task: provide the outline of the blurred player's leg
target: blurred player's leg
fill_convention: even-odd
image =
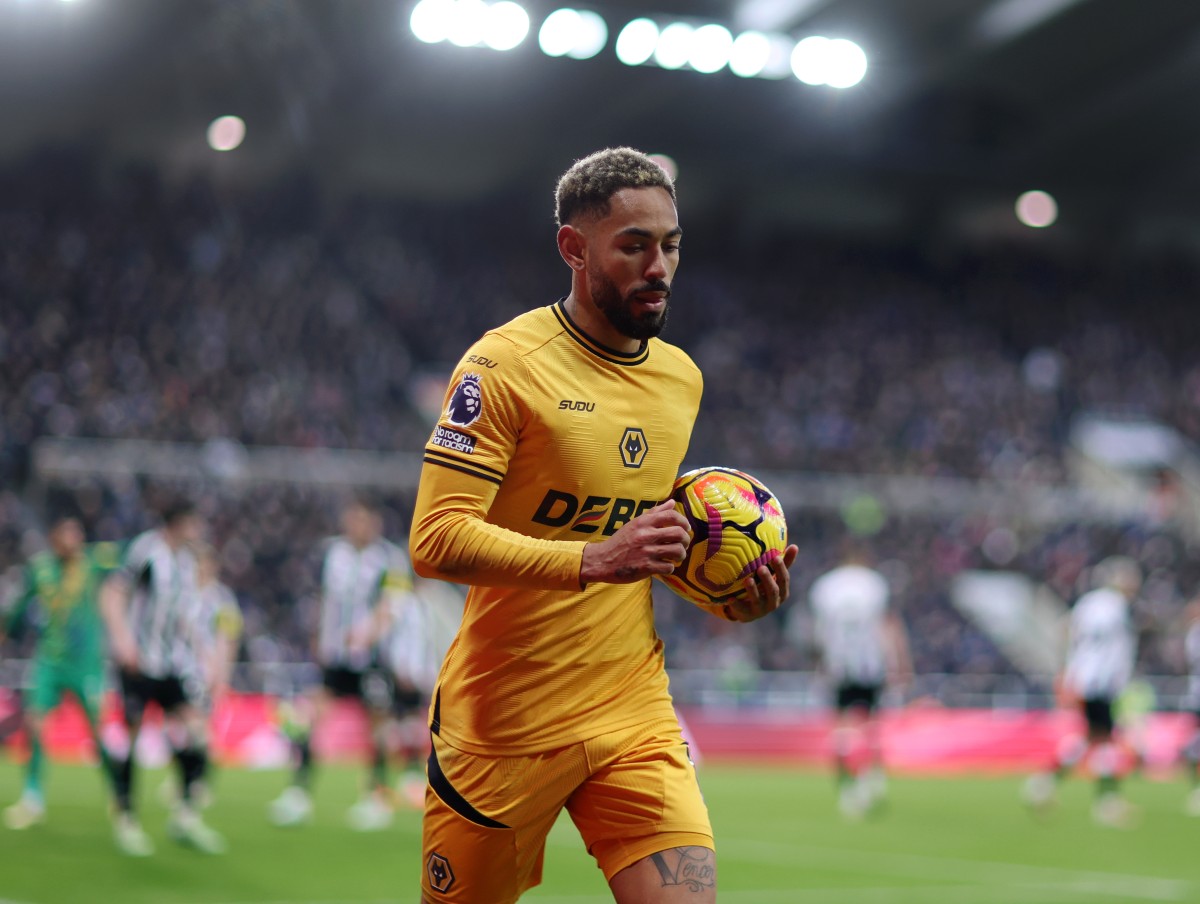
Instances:
[[[224,853],[227,847],[223,837],[202,820],[196,800],[207,774],[208,758],[204,709],[184,703],[179,705],[172,715],[169,736],[179,773],[179,798],[168,822],[168,834],[178,842],[210,854]]]
[[[419,809],[423,807],[426,787],[425,762],[428,755],[428,728],[423,714],[427,704],[420,691],[412,687],[398,683],[394,694],[393,717],[390,721],[389,732],[394,741],[389,745],[397,752],[397,758],[401,765],[401,773],[397,781],[395,798],[400,805]]]
[[[347,820],[350,827],[358,831],[379,831],[391,825],[393,818],[387,776],[388,740],[390,716],[394,700],[394,688],[388,676],[380,670],[372,670],[364,675],[362,686],[362,697],[371,727],[371,748],[369,774],[366,794],[348,811]]]
[[[65,688],[59,668],[54,664],[45,660],[35,662],[33,670],[33,683],[32,692],[26,702],[24,725],[29,746],[29,755],[26,765],[24,786],[20,799],[4,811],[4,823],[9,829],[22,830],[42,822],[45,818],[44,777],[44,751],[42,741],[42,729],[45,717],[60,701]]]
[[[1182,751],[1182,759],[1186,771],[1190,789],[1185,805],[1186,812],[1190,815],[1200,817],[1200,712],[1196,712],[1195,721],[1191,735]]]
[[[1088,751],[1088,742],[1082,735],[1070,735],[1059,742],[1053,763],[1050,768],[1029,777],[1023,786],[1022,797],[1026,804],[1036,810],[1044,810],[1056,803],[1058,785],[1063,781],[1086,755]]]
[[[14,830],[24,830],[40,823],[45,820],[45,805],[42,781],[43,755],[41,736],[43,717],[41,713],[30,711],[26,713],[25,723],[30,750],[26,768],[25,782],[20,799],[4,810],[4,822],[7,827]]]
[[[1096,796],[1093,806],[1093,819],[1100,825],[1117,828],[1129,827],[1136,815],[1133,806],[1121,795],[1120,786],[1123,752],[1109,735],[1105,738],[1098,738],[1093,748],[1090,760],[1092,770],[1096,777]]]
[[[322,720],[331,700],[325,688],[319,688],[309,696],[282,704],[280,708],[282,726],[291,743],[294,763],[290,784],[268,805],[268,817],[273,824],[283,827],[297,826],[309,820],[312,814],[311,786],[314,763],[312,737],[316,727]]]
[[[151,855],[154,850],[153,844],[140,825],[133,808],[134,768],[134,758],[137,739],[146,702],[144,676],[121,671],[121,684],[123,703],[123,714],[128,736],[128,748],[122,757],[112,757],[112,770],[115,802],[114,833],[116,843],[119,849],[128,856],[143,857]]]
[[[881,719],[877,708],[873,707],[867,713],[863,728],[869,759],[868,765],[860,779],[871,809],[879,808],[886,802],[887,792],[887,781],[882,752],[882,728]]]

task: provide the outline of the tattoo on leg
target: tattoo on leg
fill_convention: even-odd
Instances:
[[[705,847],[689,846],[676,848],[653,854],[650,858],[659,872],[662,880],[662,887],[684,886],[693,892],[699,892],[716,886],[715,856],[713,851]]]

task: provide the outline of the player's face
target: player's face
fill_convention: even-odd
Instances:
[[[678,264],[681,232],[674,203],[664,188],[622,189],[611,198],[609,215],[587,226],[587,288],[593,303],[620,336],[641,341],[659,335],[667,320],[672,281]]]
[[[380,518],[370,510],[360,505],[352,505],[343,512],[343,531],[345,536],[354,545],[358,547],[364,547],[375,541],[378,537],[381,529]]]
[[[74,558],[82,549],[84,542],[84,533],[81,523],[72,517],[58,523],[51,532],[49,538],[51,547],[56,556],[63,559]]]
[[[197,514],[190,514],[179,518],[174,524],[171,529],[182,545],[194,545],[200,543],[204,536],[204,520]]]

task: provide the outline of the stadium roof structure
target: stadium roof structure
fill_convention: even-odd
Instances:
[[[687,204],[755,230],[785,224],[881,235],[1004,236],[1019,232],[1011,206],[1023,189],[1045,189],[1060,199],[1059,235],[1200,246],[1200,3],[1190,0],[746,0],[608,0],[591,4],[611,30],[605,52],[586,60],[547,57],[538,48],[535,31],[557,3],[528,0],[533,33],[511,53],[419,42],[408,27],[414,0],[0,0],[0,164],[54,141],[86,142],[113,156],[152,160],[170,177],[207,169],[222,181],[253,183],[307,170],[326,191],[365,189],[448,203],[533,192],[544,211],[553,179],[572,159],[603,145],[631,144],[677,160]],[[638,16],[771,29],[797,38],[814,34],[851,38],[866,50],[870,68],[861,84],[846,90],[809,86],[790,76],[775,80],[621,64],[611,50],[618,29]],[[234,154],[216,154],[203,141],[208,122],[227,113],[247,121],[247,140]]]

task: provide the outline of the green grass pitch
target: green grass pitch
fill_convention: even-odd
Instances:
[[[1200,902],[1200,820],[1183,815],[1184,784],[1133,780],[1129,795],[1143,810],[1139,826],[1125,831],[1098,829],[1089,820],[1090,789],[1079,781],[1067,786],[1059,806],[1046,820],[1034,821],[1017,803],[1017,778],[892,779],[890,808],[882,815],[860,823],[846,823],[837,814],[828,776],[776,768],[707,765],[701,776],[717,835],[720,900],[726,904],[1054,904],[1105,902]],[[357,835],[344,826],[345,809],[353,802],[360,773],[335,766],[318,773],[317,817],[309,827],[276,830],[265,822],[265,804],[283,785],[282,773],[230,770],[220,773],[209,819],[230,840],[231,852],[214,859],[174,846],[162,835],[166,812],[154,793],[164,773],[141,773],[142,820],[159,846],[155,857],[140,861],[122,858],[112,846],[99,776],[92,768],[51,764],[48,790],[49,820],[22,834],[0,828],[0,904],[378,904],[415,901],[419,868],[419,814],[401,811],[393,828],[377,834]],[[559,823],[548,844],[544,884],[522,900],[542,904],[586,904],[612,901],[569,821]],[[0,799],[7,805],[20,791],[18,766],[0,760]]]

